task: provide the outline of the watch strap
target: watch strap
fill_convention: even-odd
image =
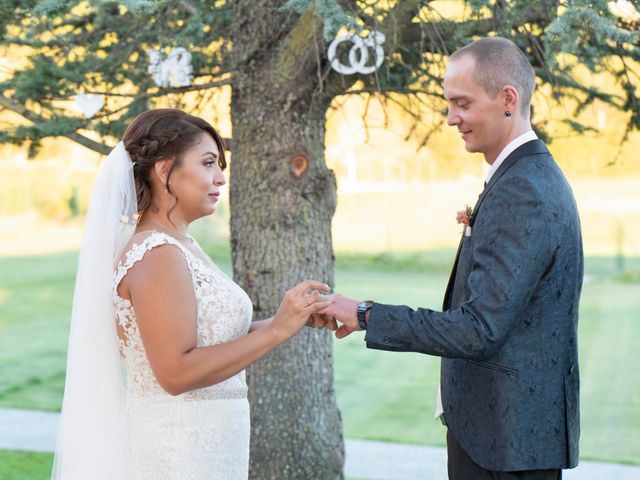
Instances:
[[[367,330],[366,314],[372,307],[374,302],[369,300],[359,303],[357,309],[357,317],[359,325],[362,330]]]

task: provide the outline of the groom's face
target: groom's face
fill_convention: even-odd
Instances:
[[[476,68],[482,68],[475,65],[475,59],[470,55],[464,55],[455,58],[449,63],[444,79],[444,96],[448,103],[448,125],[457,127],[465,144],[466,151],[483,153],[487,162],[492,164],[504,145],[507,132],[501,91],[497,94],[495,98],[491,98],[484,89],[475,81],[474,72]]]

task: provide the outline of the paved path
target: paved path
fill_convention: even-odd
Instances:
[[[347,477],[356,479],[379,480],[446,480],[446,452],[444,448],[371,441],[346,439],[346,463],[345,472]],[[54,450],[58,425],[58,413],[0,408],[0,449],[50,452]],[[564,471],[563,480],[640,480],[640,467],[614,464],[582,461],[577,469]]]

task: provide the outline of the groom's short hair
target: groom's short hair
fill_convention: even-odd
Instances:
[[[450,56],[451,61],[464,55],[470,55],[475,59],[474,78],[475,82],[482,87],[489,96],[494,98],[504,85],[511,85],[516,88],[522,100],[521,109],[521,115],[529,119],[531,98],[535,85],[535,74],[533,68],[524,54],[516,44],[509,40],[501,37],[485,37],[471,43],[459,49]]]

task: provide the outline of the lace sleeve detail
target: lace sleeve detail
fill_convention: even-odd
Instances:
[[[145,254],[154,248],[166,244],[170,244],[174,245],[180,249],[184,256],[189,270],[193,270],[190,256],[185,252],[185,248],[174,238],[169,235],[155,231],[143,238],[140,243],[134,242],[122,257],[116,269],[114,279],[114,294],[118,286],[127,273],[135,264],[143,259]]]

